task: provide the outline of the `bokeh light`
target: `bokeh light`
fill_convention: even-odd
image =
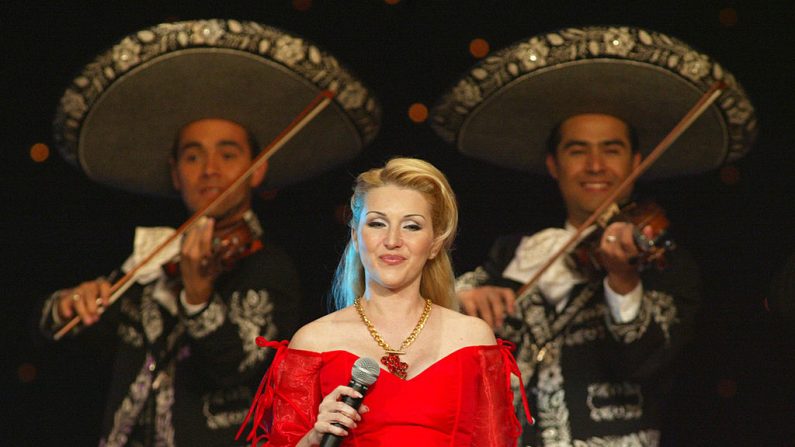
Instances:
[[[719,15],[719,20],[720,24],[726,27],[731,27],[736,25],[738,21],[738,16],[737,12],[734,8],[728,7],[729,8],[724,8],[720,10]]]
[[[475,38],[470,42],[469,47],[469,51],[472,56],[476,58],[482,58],[486,56],[489,52],[490,48],[489,43],[485,39],[479,38]]]
[[[20,382],[25,383],[29,383],[33,382],[36,378],[37,374],[37,368],[33,364],[29,363],[21,363],[17,370],[17,375]]]
[[[46,144],[42,143],[37,143],[32,145],[30,149],[30,156],[33,161],[39,163],[46,161],[49,157],[50,153],[50,149]]]
[[[736,185],[740,181],[741,175],[739,170],[736,166],[730,165],[729,166],[725,166],[720,169],[720,178],[721,182],[727,185]]]
[[[420,103],[413,103],[408,110],[408,115],[410,120],[416,123],[422,123],[427,119],[429,114],[428,109],[424,104]]]
[[[303,12],[308,11],[312,6],[312,0],[292,0],[292,5],[295,10]]]

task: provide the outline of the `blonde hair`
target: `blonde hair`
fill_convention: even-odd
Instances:
[[[420,289],[421,295],[439,305],[449,308],[454,307],[454,276],[450,258],[450,251],[457,231],[458,211],[455,196],[444,174],[428,162],[411,158],[393,158],[382,168],[374,168],[359,175],[356,180],[350,202],[352,215],[349,225],[352,230],[358,228],[360,216],[368,192],[373,189],[389,185],[421,192],[431,206],[432,213],[431,217],[435,241],[441,241],[440,251],[437,256],[428,260],[423,268]],[[364,293],[365,287],[364,269],[361,260],[352,240],[349,240],[336,271],[331,293],[337,309],[352,305],[354,299]]]

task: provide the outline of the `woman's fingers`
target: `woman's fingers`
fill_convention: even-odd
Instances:
[[[349,432],[340,426],[333,425],[331,422],[326,422],[318,420],[315,424],[314,428],[317,432],[325,434],[326,433],[330,433],[339,436],[347,436]]]
[[[350,428],[355,428],[357,425],[356,421],[347,414],[342,412],[325,412],[318,415],[318,422],[326,422],[332,424],[339,424],[345,427]],[[356,417],[360,418],[357,412]]]
[[[361,421],[361,414],[370,410],[365,406],[361,406],[359,411],[340,400],[346,396],[354,398],[363,398],[362,394],[352,388],[345,386],[338,386],[322,400],[319,406],[319,413],[314,428],[317,431],[321,433],[331,433],[340,436],[346,436],[348,433],[347,429],[351,429],[357,427],[357,421]]]

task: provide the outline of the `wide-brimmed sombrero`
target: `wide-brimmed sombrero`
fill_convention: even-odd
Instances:
[[[253,22],[213,19],[161,24],[126,36],[84,68],[63,94],[55,119],[55,139],[64,158],[84,171],[92,180],[131,191],[159,195],[174,195],[167,162],[176,132],[187,123],[202,118],[222,118],[238,122],[251,130],[263,147],[271,141],[324,89],[335,93],[334,101],[270,159],[265,188],[279,188],[310,177],[353,158],[376,136],[380,122],[380,106],[370,91],[332,56],[312,43],[278,29]]]
[[[701,173],[741,157],[748,151],[756,135],[757,125],[754,108],[740,84],[720,64],[677,39],[657,32],[624,26],[594,26],[583,28],[569,28],[532,37],[488,56],[469,71],[433,108],[431,125],[446,141],[456,144],[461,153],[505,167],[545,174],[546,140],[553,127],[565,118],[581,113],[602,113],[616,116],[632,124],[637,130],[641,152],[646,154],[652,150],[709,88],[717,80],[729,86],[718,99],[671,147],[642,178],[650,179]]]

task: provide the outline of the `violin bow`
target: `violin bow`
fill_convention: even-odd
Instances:
[[[578,241],[583,232],[591,226],[614,202],[618,196],[624,192],[636,181],[639,176],[649,169],[654,162],[692,125],[723,92],[728,86],[723,82],[719,81],[712,84],[696,103],[674,127],[641,162],[622,182],[617,188],[610,193],[600,205],[577,229],[567,242],[544,263],[529,281],[518,290],[516,295],[519,300],[539,280],[542,275],[558,258],[567,253],[573,244]]]
[[[290,124],[275,137],[270,144],[263,149],[254,160],[249,168],[243,172],[225,189],[213,200],[195,213],[186,221],[169,237],[162,242],[139,263],[111,286],[108,305],[112,304],[133,284],[132,280],[137,272],[152,260],[161,251],[179,237],[195,226],[199,219],[210,214],[218,205],[253,174],[260,167],[323,110],[329,105],[335,95],[327,89],[319,93],[293,120]],[[62,327],[54,334],[53,339],[58,341],[80,323],[80,317],[76,316]]]

